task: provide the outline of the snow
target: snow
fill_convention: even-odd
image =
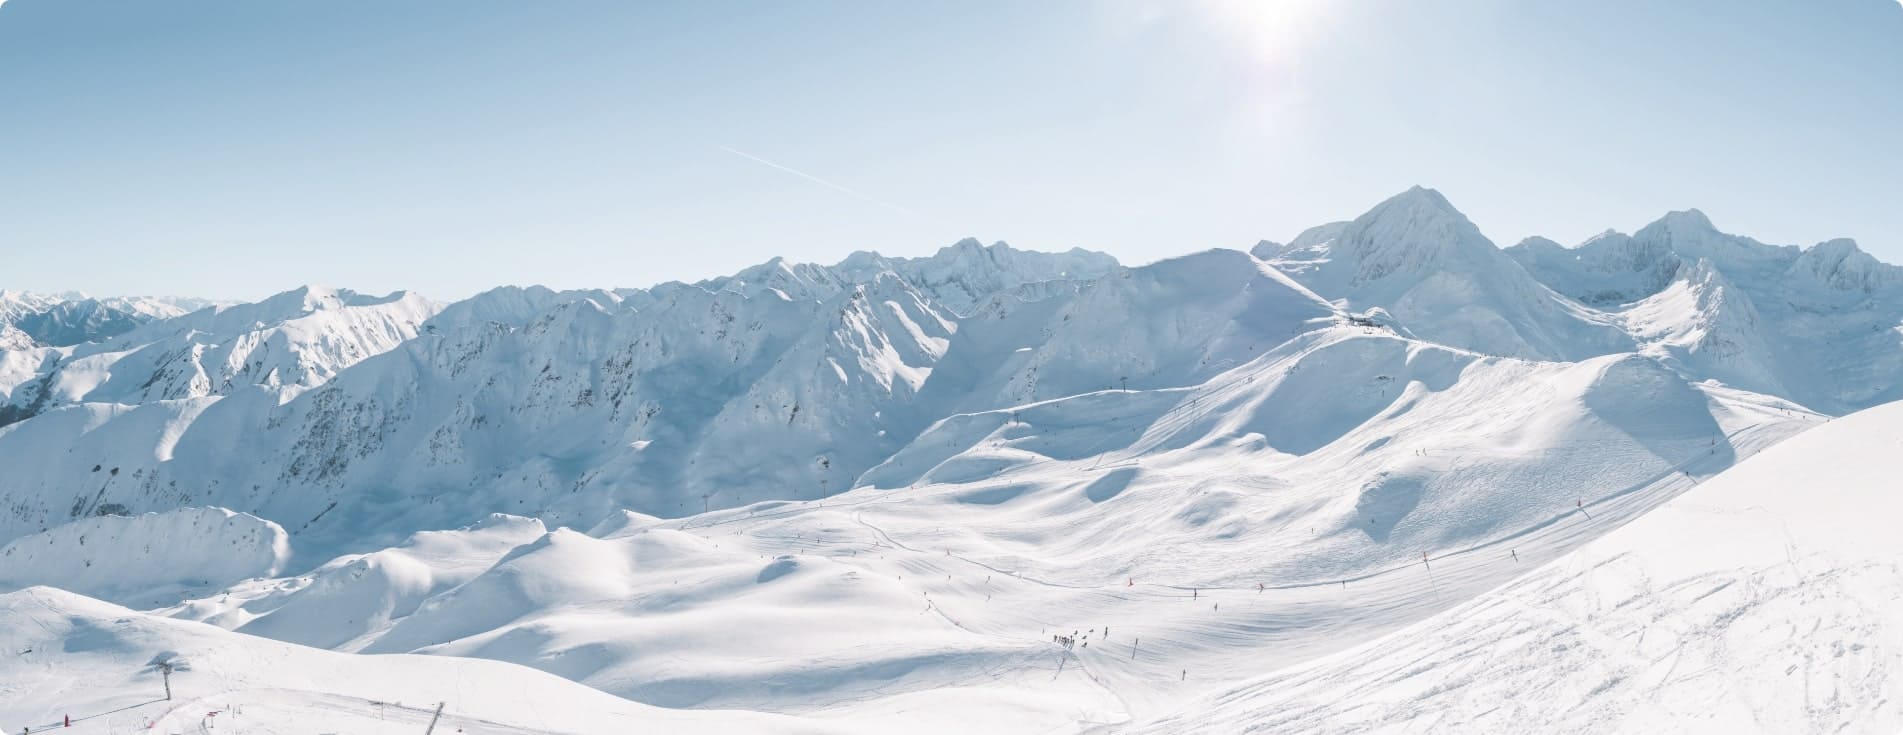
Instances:
[[[231,633],[203,624],[153,617],[44,586],[0,595],[0,646],[10,654],[0,661],[0,732],[54,730],[76,734],[133,732],[179,733],[209,731],[263,735],[322,732],[400,733],[417,731],[428,721],[436,703],[444,702],[446,716],[437,730],[508,733],[581,733],[683,729],[713,733],[787,732],[792,733],[849,732],[853,729],[747,713],[669,710],[643,706],[527,669],[490,661],[413,656],[366,657],[327,652]],[[173,699],[165,701],[159,675],[145,664],[166,653],[186,662],[190,669],[172,674]],[[70,715],[72,728],[59,726]]]
[[[1265,252],[1267,261],[1314,291],[1358,312],[1379,306],[1408,333],[1428,341],[1494,355],[1569,360],[1630,349],[1630,341],[1610,319],[1554,294],[1494,245],[1438,192],[1418,186],[1388,200],[1351,222],[1311,230],[1276,252]]]
[[[1903,268],[1879,262],[1846,239],[1831,240],[1808,248],[1770,245],[1721,231],[1697,209],[1669,213],[1630,236],[1609,231],[1570,250],[1537,238],[1505,251],[1542,283],[1621,322],[1642,351],[1671,360],[1688,373],[1721,380],[1727,384],[1791,398],[1817,410],[1837,414],[1902,398],[1903,343],[1892,329],[1903,317]]]
[[[1903,728],[1903,705],[1893,696],[1903,679],[1903,633],[1893,609],[1903,591],[1893,478],[1886,458],[1903,438],[1903,404],[1891,404],[1850,416],[1782,443],[1575,552],[1460,606],[1364,646],[1212,694],[1131,732],[1238,732],[1250,729],[1313,732],[1417,731],[1423,728],[1467,732],[1882,732]]]
[[[523,664],[647,704],[762,711],[870,723],[896,708],[958,707],[1002,717],[1001,732],[1034,732],[1158,716],[1214,685],[1343,650],[1445,609],[1525,570],[1497,554],[1511,548],[1528,563],[1555,557],[1691,487],[1693,482],[1816,421],[1789,405],[1732,389],[1690,383],[1644,356],[1615,356],[1573,365],[1491,358],[1343,327],[1317,332],[1190,389],[1111,390],[942,421],[921,437],[884,466],[867,486],[819,502],[760,504],[674,520],[616,512],[585,534],[509,520],[506,535],[487,527],[440,533],[440,545],[479,549],[453,565],[403,546],[326,563],[314,577],[255,582],[163,612],[337,650],[488,658]],[[1433,581],[1409,572],[1424,549],[1447,574]],[[1090,647],[1054,651],[1049,635],[1076,629]],[[1184,668],[1198,675],[1169,683]]]
[[[1039,733],[1095,730],[1396,729],[1418,710],[1455,729],[1514,729],[1516,712],[1557,730],[1680,723],[1637,699],[1655,680],[1708,699],[1706,674],[1737,665],[1705,637],[1689,644],[1683,683],[1632,657],[1726,620],[1675,616],[1790,581],[1760,568],[1705,599],[1699,576],[1576,561],[1737,475],[1740,460],[1810,440],[1827,418],[1903,396],[1903,278],[1844,240],[1798,249],[1722,233],[1695,210],[1569,248],[1537,238],[1501,251],[1436,191],[1414,188],[1359,216],[1244,252],[1219,248],[1129,268],[1088,250],[1051,255],[964,240],[923,259],[857,253],[832,266],[773,260],[729,277],[635,289],[500,288],[452,305],[317,287],[175,315],[146,310],[132,330],[65,347],[0,334],[0,536],[28,561],[2,569],[0,635],[50,653],[68,640],[105,642],[53,658],[0,663],[0,726],[54,717],[53,703],[100,713],[127,704],[137,667],[162,650],[216,650],[192,705],[245,707],[252,732],[279,732],[292,720],[355,732],[420,723],[408,708],[371,721],[369,701],[444,702],[474,730],[619,732],[635,721],[753,731],[928,729]],[[1889,715],[1819,698],[1802,722],[1761,708],[1765,729],[1823,729],[1837,718]],[[1489,711],[1526,670],[1557,682],[1538,704]],[[1652,630],[1623,654],[1564,620]],[[557,717],[520,703],[516,689],[580,708]],[[1736,642],[1756,660],[1777,658],[1764,637]],[[48,583],[141,609],[137,612],[31,585]],[[1876,585],[1806,594],[1888,595]],[[1510,673],[1460,679],[1492,660]],[[1423,672],[1401,660],[1448,660]]]
[[[0,590],[48,584],[94,597],[147,607],[179,598],[181,592],[193,591],[203,594],[246,579],[273,576],[283,570],[291,554],[285,529],[267,520],[218,508],[186,508],[134,516],[103,516],[76,521],[45,532],[16,539],[0,549]]]
[[[987,246],[969,237],[924,258],[889,258],[876,252],[857,251],[833,266],[789,263],[779,257],[729,277],[711,279],[699,285],[710,290],[728,290],[755,295],[770,289],[795,300],[825,301],[850,288],[885,274],[897,275],[934,303],[954,315],[968,315],[991,295],[1034,284],[1097,279],[1117,268],[1118,263],[1108,255],[1081,249],[1052,253],[1018,250],[1001,241]]]
[[[414,294],[398,293],[378,299],[346,290],[307,286],[252,304],[216,305],[185,314],[145,322],[103,340],[55,349],[32,350],[0,370],[0,390],[9,394],[8,404],[0,404],[0,426],[65,405],[88,403],[138,403],[223,395],[258,385],[285,398],[322,383],[349,365],[392,348],[416,336],[420,325],[437,311],[438,305]]]

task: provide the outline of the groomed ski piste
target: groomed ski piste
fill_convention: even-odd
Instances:
[[[1768,450],[1623,527],[1500,588],[1376,641],[1200,698],[1129,732],[1815,732],[1894,732],[1903,727],[1903,538],[1895,530],[1899,511],[1893,458],[1903,443],[1903,404],[1889,404],[1846,417]]]

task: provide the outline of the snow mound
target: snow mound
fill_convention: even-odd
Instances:
[[[272,576],[282,571],[290,556],[289,537],[280,525],[251,515],[218,508],[185,508],[161,513],[86,518],[37,534],[24,536],[0,548],[0,588],[51,585],[101,598],[146,606],[167,599],[176,600],[181,591],[209,591],[246,579]]]
[[[1018,669],[1038,652],[1034,642],[994,640],[962,629],[929,612],[931,602],[893,582],[832,559],[805,554],[760,555],[676,529],[650,528],[600,539],[567,530],[554,531],[512,550],[479,576],[433,598],[367,640],[366,653],[412,652],[499,659],[539,668],[636,701],[671,707],[742,707],[781,711],[810,711],[861,701],[874,692],[886,697],[930,692],[952,682],[997,681],[999,668]],[[986,698],[1012,696],[995,689]],[[966,697],[983,690],[966,686]]]
[[[394,620],[411,614],[430,596],[447,591],[479,575],[515,547],[543,535],[546,529],[538,520],[498,515],[463,530],[419,532],[398,546],[366,554],[341,557],[295,579],[274,581],[237,589],[241,602],[199,600],[168,612],[173,616],[207,621],[243,632],[319,647],[353,651],[365,636],[382,630]]]

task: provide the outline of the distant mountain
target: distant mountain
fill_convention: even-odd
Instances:
[[[56,323],[69,336],[84,334],[89,339],[82,343],[34,338],[36,346],[0,351],[0,427],[66,404],[140,405],[158,401],[223,395],[239,387],[255,385],[290,393],[322,383],[344,367],[409,340],[439,307],[418,296],[401,293],[378,299],[347,291],[305,286],[253,304],[220,305],[163,318],[144,316],[157,310],[119,309],[97,301],[57,301],[21,315],[15,323],[30,328]],[[45,322],[46,315],[76,317]],[[87,316],[108,313],[112,320]]]
[[[1631,349],[1633,344],[1612,319],[1552,293],[1489,241],[1438,192],[1417,187],[1384,202],[1354,221],[1309,230],[1287,247],[1266,254],[1268,262],[1311,289],[1353,311],[1382,310],[1414,337],[1494,355],[1569,361]]]
[[[465,512],[512,511],[580,523],[623,507],[667,517],[767,500],[829,496],[867,481],[861,474],[906,453],[913,440],[942,420],[1108,390],[1167,390],[1198,386],[1308,333],[1355,318],[1405,339],[1493,356],[1563,363],[1639,353],[1689,381],[1711,380],[1835,413],[1899,395],[1903,347],[1882,330],[1903,321],[1903,277],[1842,240],[1800,251],[1721,234],[1698,212],[1674,213],[1630,237],[1609,233],[1571,250],[1538,239],[1501,251],[1437,191],[1414,187],[1353,220],[1310,229],[1286,246],[1263,242],[1251,254],[1217,250],[1130,269],[1097,252],[1038,253],[964,240],[923,259],[857,253],[830,267],[773,260],[726,277],[636,289],[566,291],[507,286],[443,307],[409,293],[380,297],[306,286],[265,300],[161,317],[103,302],[13,299],[13,324],[97,341],[0,352],[0,424],[38,417],[0,436],[0,456],[26,468],[0,479],[0,540],[108,506],[155,511],[186,503],[227,505],[342,544],[367,529],[394,536],[456,519],[429,506],[451,496]],[[24,461],[57,446],[73,466]],[[91,466],[120,467],[129,477],[98,483]]]
[[[773,288],[793,299],[822,300],[885,273],[899,277],[937,306],[955,315],[967,315],[989,296],[1027,284],[1093,280],[1114,270],[1119,264],[1110,255],[1078,249],[1059,254],[1018,250],[1001,241],[988,246],[969,238],[939,250],[933,257],[891,258],[869,251],[855,252],[836,265],[790,264],[779,257],[731,276],[706,280],[697,285],[710,290],[731,290],[751,295]]]
[[[1903,397],[1903,343],[1892,336],[1903,321],[1903,267],[1881,263],[1844,238],[1804,248],[1771,245],[1719,231],[1701,211],[1689,210],[1670,213],[1631,236],[1609,231],[1569,250],[1542,238],[1527,241],[1504,251],[1544,285],[1621,321],[1641,350],[1672,361],[1688,374],[1787,397],[1823,412],[1842,413]]]

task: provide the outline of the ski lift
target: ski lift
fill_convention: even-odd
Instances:
[[[151,661],[146,664],[146,668],[161,674],[165,691],[165,700],[172,700],[172,695],[169,680],[171,675],[176,672],[191,671],[190,664],[175,651],[165,651],[156,655]]]

